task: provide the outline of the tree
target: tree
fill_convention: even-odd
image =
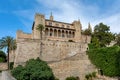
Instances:
[[[96,37],[98,40],[101,47],[106,47],[104,46],[109,45],[112,40],[114,40],[115,36],[110,32],[110,27],[102,23],[100,23],[100,24],[95,26],[94,28],[94,32],[93,37]]]
[[[88,24],[88,28],[83,31],[82,30],[82,34],[90,36],[92,35],[92,29],[90,23]]]
[[[44,30],[44,26],[41,24],[39,24],[36,29],[40,32],[40,40],[41,38],[40,42],[41,40],[40,45],[40,57],[42,53],[42,31]]]
[[[0,62],[5,62],[6,60],[6,54],[2,51],[0,51]]]
[[[9,64],[9,54],[10,50],[12,50],[16,48],[16,43],[14,39],[12,38],[14,37],[9,36],[5,36],[7,37],[2,37],[4,38],[0,39],[0,49],[7,48],[7,51],[8,55],[7,56],[8,68],[8,70],[10,65]]]
[[[120,46],[120,33],[116,35],[116,45]]]
[[[89,49],[99,48],[100,46],[98,38],[94,37],[92,37],[91,42],[91,44],[89,44]]]
[[[85,35],[91,35],[92,33],[93,32],[89,29],[85,29],[82,33]]]
[[[89,49],[89,51],[87,51],[87,53],[89,57],[89,58],[94,65],[99,69],[100,69],[101,74],[112,77],[119,77],[120,75],[120,47],[116,46],[111,46],[113,47],[105,47],[99,48]]]
[[[20,66],[20,65],[12,70],[11,72],[14,77],[18,80],[55,80],[52,70],[47,64],[47,63],[43,61],[38,58],[36,59],[31,59],[28,61],[27,61],[25,66]]]

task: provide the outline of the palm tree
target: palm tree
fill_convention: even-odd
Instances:
[[[40,57],[42,53],[42,31],[44,30],[44,26],[41,24],[39,24],[36,29],[40,32],[40,40],[41,38],[40,42],[41,40],[40,45]]]
[[[7,37],[2,37],[4,38],[0,39],[0,49],[6,48],[7,49],[8,57],[7,55],[8,59],[7,57],[8,67],[8,71],[10,69],[9,58],[9,54],[10,50],[15,50],[16,48],[16,42],[13,37],[9,36],[5,36]]]

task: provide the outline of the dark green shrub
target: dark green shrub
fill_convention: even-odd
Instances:
[[[10,69],[13,69],[14,62],[10,62]]]
[[[55,80],[54,76],[51,69],[47,64],[46,62],[42,61],[38,58],[36,59],[31,59],[28,61],[27,61],[25,66],[23,67],[24,66],[19,66],[15,68],[11,71],[12,75],[18,80]]]
[[[96,72],[92,72],[91,74],[93,75],[91,76],[95,78],[96,76]]]
[[[72,77],[67,77],[66,80],[79,80],[78,77],[76,77],[70,76]]]
[[[96,77],[96,72],[91,72],[93,73],[86,74],[85,77],[86,80],[93,80],[91,79]]]
[[[2,51],[0,51],[0,62],[5,62],[6,60],[6,54]]]
[[[89,58],[94,65],[98,68],[102,70],[102,74],[107,76],[114,77],[120,76],[120,70],[119,72],[120,68],[120,47],[116,46],[112,46],[114,47],[105,47],[101,48],[91,49],[88,51],[87,52],[87,53],[89,57]]]
[[[89,80],[89,75],[87,75],[89,74],[85,75],[85,78],[88,80]]]
[[[23,72],[25,71],[25,68],[22,66],[20,65],[18,66],[11,71],[12,75],[17,79],[19,80],[23,80],[21,79],[26,80],[22,78],[24,77],[23,74],[24,76]]]
[[[90,80],[92,79],[92,74],[90,72],[88,75]]]

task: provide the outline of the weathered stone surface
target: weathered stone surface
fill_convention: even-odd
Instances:
[[[15,56],[15,65],[19,64],[17,63],[21,64],[32,58],[35,58],[40,57],[42,60],[47,61],[58,61],[66,58],[69,57],[76,55],[78,53],[86,51],[87,47],[87,44],[83,43],[85,44],[82,43],[72,42],[56,41],[49,41],[51,40],[47,41],[49,40],[42,41],[42,54],[40,54],[40,40],[38,39],[39,40],[29,39],[19,39],[17,42],[17,48]]]
[[[88,59],[87,54],[86,56],[85,52],[83,52],[83,58],[79,57],[81,56],[81,53],[79,53],[74,56],[68,58],[64,60],[62,60],[58,62],[50,63],[49,65],[52,69],[56,77],[60,79],[61,80],[65,80],[65,78],[71,76],[75,76],[76,77],[77,76],[81,79],[79,80],[84,80],[86,74],[90,73],[95,71],[95,67],[92,65]]]
[[[2,80],[2,73],[0,71],[0,80]]]
[[[90,63],[86,54],[87,44],[85,43],[70,42],[60,41],[49,41],[51,40],[42,41],[42,53],[40,56],[40,40],[38,39],[39,40],[29,39],[19,39],[19,41],[17,43],[17,48],[15,56],[15,66],[19,65],[21,65],[19,64],[24,65],[24,63],[28,60],[32,58],[36,58],[39,57],[43,60],[48,62],[50,66],[53,70],[53,71],[56,76],[57,77],[61,79],[59,80],[64,80],[66,77],[71,76],[78,76],[82,79],[84,78],[85,74],[89,73],[90,72],[95,70],[94,66]]]
[[[64,60],[56,63],[49,64],[53,71],[56,77],[57,77],[61,80],[65,80],[66,77],[73,76],[79,76],[81,80],[84,80],[85,74],[87,74],[91,72],[95,71],[95,69],[91,64],[89,61],[90,60],[80,60],[74,61],[68,60]]]
[[[9,71],[2,71],[1,79],[0,80],[17,80],[13,77],[12,77]]]
[[[7,63],[0,63],[0,70],[7,70],[8,68]]]
[[[9,62],[14,62],[15,56],[15,50],[11,50],[9,53]]]

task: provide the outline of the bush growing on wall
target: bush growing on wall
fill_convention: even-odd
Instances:
[[[71,76],[72,77],[67,77],[66,80],[79,80],[79,77],[75,77]]]
[[[96,67],[102,70],[103,74],[104,75],[113,77],[116,76],[120,76],[120,47],[116,46],[112,46],[114,47],[108,47],[93,49],[91,49],[87,52],[89,56],[89,58],[94,65],[96,65]]]
[[[93,73],[86,74],[85,77],[86,80],[91,80],[95,78],[96,76],[96,72],[91,72]]]
[[[24,66],[19,66],[15,68],[11,71],[12,75],[18,80],[55,80],[53,73],[51,69],[47,64],[46,62],[42,61],[38,58],[39,59],[31,59],[28,61],[27,61],[25,66],[23,67]]]

